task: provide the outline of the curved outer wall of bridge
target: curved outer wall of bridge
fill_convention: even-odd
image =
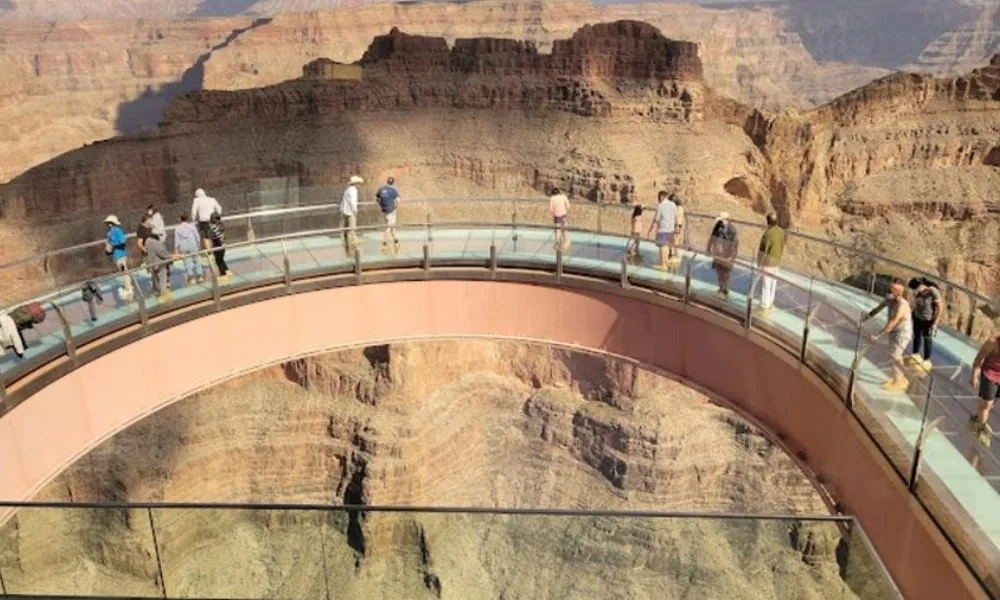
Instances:
[[[774,343],[708,311],[651,295],[605,286],[558,287],[499,281],[432,280],[367,284],[286,295],[233,308],[178,324],[102,355],[43,388],[0,419],[0,499],[26,500],[69,464],[118,431],[174,401],[233,376],[294,357],[336,348],[410,339],[469,336],[509,337],[568,345],[624,356],[701,386],[762,425],[801,458],[848,514],[857,515],[906,598],[950,598],[983,597],[979,588],[942,536],[828,385]]]

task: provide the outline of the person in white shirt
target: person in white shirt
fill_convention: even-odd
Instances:
[[[569,208],[569,200],[566,194],[564,194],[557,188],[553,188],[550,195],[549,202],[550,213],[551,213],[555,230],[555,246],[558,250],[561,246],[564,251],[568,250],[570,243],[565,231]]]
[[[358,205],[358,199],[359,195],[357,186],[365,182],[359,175],[354,175],[349,178],[349,183],[343,194],[340,208],[342,217],[343,238],[346,250],[348,254],[352,254],[357,246],[357,239],[356,232]]]
[[[5,312],[0,314],[0,355],[2,355],[6,349],[13,349],[18,358],[23,358],[25,348],[23,339],[13,319]]]
[[[211,248],[211,233],[209,229],[209,224],[214,213],[222,214],[222,208],[218,201],[214,198],[206,195],[205,190],[198,188],[195,193],[195,197],[192,204],[191,214],[191,218],[196,224],[205,249]]]

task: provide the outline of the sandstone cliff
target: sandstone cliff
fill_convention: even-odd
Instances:
[[[624,363],[543,347],[503,342],[463,341],[380,346],[293,361],[184,400],[145,419],[82,459],[41,494],[48,499],[255,501],[385,504],[823,513],[824,503],[792,461],[748,423],[683,386]],[[837,571],[837,529],[798,524],[640,519],[349,514],[336,516],[227,513],[209,515],[161,510],[153,514],[166,582],[172,594],[231,596],[235,593],[291,597],[322,597],[324,572],[337,595],[411,597],[558,597],[566,593],[590,597],[672,597],[724,595],[745,598],[855,597]],[[109,580],[131,593],[156,593],[158,580],[145,513],[33,514],[26,510],[0,532],[0,558],[8,590],[46,584],[104,594]],[[74,573],[74,577],[38,582],[52,573]]]
[[[555,40],[567,37],[584,24],[625,19],[648,21],[669,37],[699,43],[708,83],[722,93],[756,106],[808,106],[831,98],[884,73],[879,69],[816,62],[772,10],[737,8],[721,10],[662,3],[598,6],[582,0],[560,2],[485,0],[467,3],[394,4],[283,14],[252,28],[253,17],[216,19],[67,22],[0,21],[0,72],[9,102],[0,102],[0,182],[56,155],[94,141],[155,126],[167,101],[193,89],[238,89],[263,87],[299,77],[302,65],[322,56],[346,64],[360,59],[373,37],[397,27],[410,33],[442,37],[450,43],[459,38],[486,36],[530,41],[546,54]],[[280,10],[315,10],[321,4],[287,1],[281,6],[264,7],[264,1],[250,8],[257,13],[272,14]],[[115,19],[132,14],[126,6],[115,6]],[[98,3],[73,3],[80,11]]]

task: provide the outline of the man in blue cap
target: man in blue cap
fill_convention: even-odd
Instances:
[[[395,181],[393,177],[389,177],[386,182],[376,193],[376,197],[386,224],[386,227],[382,246],[383,250],[387,250],[389,246],[389,239],[392,238],[394,246],[394,251],[398,252],[399,248],[399,241],[396,235],[396,226],[397,218],[396,211],[400,198],[398,190],[394,186]]]

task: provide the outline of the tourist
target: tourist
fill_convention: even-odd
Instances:
[[[0,312],[0,355],[2,355],[6,349],[12,349],[19,360],[24,358],[25,344],[21,333],[14,321],[8,313],[4,312]]]
[[[555,247],[564,251],[568,250],[570,243],[568,236],[566,234],[566,226],[569,208],[569,200],[567,196],[561,192],[559,188],[555,187],[551,190],[549,201],[549,207],[555,230]]]
[[[149,205],[147,208],[147,213],[151,219],[152,234],[157,235],[161,240],[166,240],[166,228],[164,219],[161,212],[153,205]]]
[[[214,248],[213,254],[218,273],[218,281],[227,281],[231,276],[225,258],[225,228],[220,213],[214,213],[210,220],[208,229],[210,244]]]
[[[358,242],[356,234],[358,207],[358,190],[357,186],[364,183],[364,179],[357,175],[352,175],[349,180],[349,183],[343,194],[340,208],[342,217],[342,233],[346,252],[351,255],[356,251]]]
[[[996,399],[1000,396],[1000,335],[983,343],[973,362],[970,383],[974,388],[978,386],[979,407],[976,414],[971,417],[969,423],[969,429],[977,438],[980,443],[988,447],[991,442],[993,431],[988,422],[990,412]]]
[[[380,207],[386,226],[382,246],[383,249],[388,249],[390,236],[392,238],[394,246],[394,251],[399,251],[399,242],[396,232],[396,228],[397,216],[396,212],[399,200],[400,200],[399,193],[394,186],[394,177],[389,177],[386,182],[376,193],[376,198]]]
[[[783,253],[785,238],[785,232],[778,224],[777,214],[769,213],[766,217],[767,227],[761,237],[758,250],[757,263],[760,273],[761,287],[760,312],[766,316],[773,307],[776,293],[777,279],[774,277],[778,272]]]
[[[677,207],[676,223],[674,238],[674,247],[675,251],[679,243],[684,243],[684,232],[686,225],[686,213],[682,201],[676,193],[672,193],[670,198]],[[677,257],[680,258],[680,253],[677,251]]]
[[[121,301],[130,302],[133,297],[133,289],[131,277],[127,272],[128,268],[127,259],[127,237],[117,216],[112,214],[107,216],[104,222],[107,226],[107,233],[105,245],[105,253],[111,258],[119,272],[123,274],[121,278],[120,295]]]
[[[172,258],[163,239],[156,235],[151,234],[145,241],[145,264],[149,268],[153,295],[163,301],[169,301],[171,297],[167,284],[167,271]]]
[[[174,231],[174,245],[175,251],[182,256],[187,281],[189,285],[203,282],[203,266],[199,254],[201,250],[201,239],[197,228],[191,221],[190,216],[184,212],[180,217],[181,223]]]
[[[909,386],[909,382],[905,375],[903,356],[912,338],[912,311],[905,295],[905,287],[903,281],[899,279],[893,279],[890,285],[889,292],[883,301],[868,313],[866,319],[873,317],[883,310],[888,307],[889,311],[887,323],[878,333],[869,336],[870,341],[875,342],[884,335],[888,334],[889,340],[889,349],[893,378],[882,382],[882,389],[893,392],[905,392]]]
[[[207,196],[204,190],[200,188],[196,190],[190,214],[192,219],[196,224],[205,249],[211,248],[211,243],[212,237],[209,228],[213,215],[222,215],[222,208],[218,201],[214,198]]]
[[[153,229],[152,216],[147,212],[142,215],[141,220],[136,232],[136,240],[137,246],[144,260],[147,255],[147,251],[145,245],[147,239],[153,235]]]
[[[717,294],[722,297],[727,298],[729,293],[729,281],[734,262],[738,254],[738,233],[727,212],[721,212],[714,223],[707,247],[707,251],[713,258],[712,266],[716,273],[718,284]]]
[[[928,372],[933,366],[930,359],[933,351],[933,341],[943,309],[943,303],[940,291],[934,283],[926,278],[914,278],[908,283],[913,295],[913,354],[906,357],[906,363],[913,367],[919,367]]]
[[[658,195],[658,206],[647,235],[652,236],[652,231],[656,231],[655,241],[659,251],[659,263],[656,268],[662,270],[668,269],[673,263],[674,238],[676,233],[677,219],[677,206],[670,198],[666,191],[660,191]]]
[[[633,210],[631,221],[631,238],[628,244],[626,252],[627,258],[635,260],[639,258],[639,253],[640,241],[643,235],[642,219],[643,207],[640,205],[636,205]]]

